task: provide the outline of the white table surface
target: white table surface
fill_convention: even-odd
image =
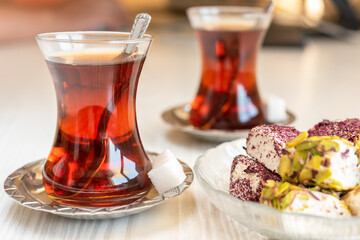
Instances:
[[[20,206],[7,197],[1,183],[0,199],[0,239],[255,239],[265,239],[240,225],[223,214],[212,205],[196,180],[191,187],[180,196],[140,214],[117,219],[90,221],[70,219],[31,210]],[[258,68],[258,87],[263,95],[271,93],[286,99],[288,106],[297,116],[297,120],[294,124],[301,130],[306,129],[322,119],[340,119],[350,117],[360,117],[360,109],[358,102],[360,87],[360,35],[356,35],[346,41],[342,41],[324,38],[310,39],[304,49],[296,48],[265,48],[261,50]],[[31,161],[46,157],[52,144],[56,120],[56,109],[55,94],[48,70],[35,41],[0,45],[0,176],[1,182],[14,170]],[[190,101],[194,95],[199,83],[200,67],[200,58],[194,34],[171,33],[152,31],[155,39],[151,48],[142,73],[138,90],[137,107],[138,122],[143,144],[147,150],[158,151],[169,149],[179,158],[192,167],[199,155],[217,144],[198,141],[185,134],[174,131],[161,120],[161,112],[173,106]]]

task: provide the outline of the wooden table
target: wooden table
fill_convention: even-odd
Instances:
[[[69,219],[27,209],[18,205],[5,195],[4,191],[0,190],[0,239],[252,239],[256,240],[264,238],[232,220],[218,210],[210,202],[196,180],[190,188],[180,196],[140,214],[117,219],[90,221]],[[258,68],[258,82],[260,91],[264,95],[271,93],[286,99],[288,106],[297,116],[296,126],[300,129],[306,129],[322,119],[341,119],[349,117],[360,117],[360,108],[358,102],[360,87],[360,34],[345,41],[323,38],[310,40],[305,48],[265,48],[261,50]],[[0,174],[2,182],[12,171],[29,162],[46,157],[52,144],[56,120],[56,106],[54,89],[48,70],[34,39],[33,41],[0,45]],[[161,113],[172,106],[190,101],[194,95],[199,83],[200,67],[200,58],[194,33],[157,31],[153,30],[154,41],[145,64],[140,81],[137,100],[138,122],[143,144],[147,150],[158,151],[169,149],[179,158],[192,167],[199,155],[217,144],[198,141],[185,134],[173,130],[161,120]]]

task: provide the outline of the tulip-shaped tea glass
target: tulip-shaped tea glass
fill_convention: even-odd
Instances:
[[[225,130],[236,129],[247,129],[265,122],[260,96],[258,92],[256,81],[256,63],[257,55],[262,43],[264,35],[270,23],[272,14],[272,1],[240,1],[245,6],[197,7],[188,8],[187,12],[191,25],[195,29],[200,46],[202,58],[202,70],[201,83],[197,93],[191,104],[191,108],[189,121],[193,126],[203,129],[221,129]]]
[[[137,84],[152,39],[148,34],[139,39],[129,40],[129,34],[113,32],[64,32],[60,33],[47,33],[38,35],[37,40],[49,68],[55,88],[57,100],[57,127],[54,142],[43,169],[43,175],[45,190],[52,199],[62,203],[89,206],[107,206],[128,204],[146,195],[152,185],[146,173],[151,169],[151,163],[143,148],[138,132],[135,107]]]

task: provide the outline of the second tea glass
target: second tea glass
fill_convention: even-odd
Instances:
[[[256,64],[257,56],[267,29],[271,20],[272,12],[272,1],[239,1],[247,4],[243,6],[193,7],[187,10],[191,25],[195,29],[200,47],[202,59],[202,69],[201,82],[197,94],[192,102],[189,120],[190,124],[201,129],[220,129],[224,130],[243,129],[248,129],[265,122],[261,99],[256,82]]]

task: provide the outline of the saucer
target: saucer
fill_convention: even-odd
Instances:
[[[186,178],[182,184],[168,191],[163,194],[159,194],[153,186],[146,196],[134,202],[127,205],[106,207],[85,207],[68,205],[62,204],[52,200],[45,191],[42,179],[42,167],[45,159],[41,159],[27,164],[14,172],[8,176],[4,183],[4,189],[8,196],[24,207],[57,215],[70,218],[85,219],[102,219],[123,217],[141,212],[160,204],[183,193],[191,184],[194,178],[194,175],[191,169],[186,163],[179,161],[183,167]],[[147,152],[148,156],[152,158],[159,154]]]
[[[250,129],[232,130],[220,130],[216,129],[202,130],[195,127],[189,124],[189,113],[191,109],[190,104],[183,104],[169,109],[162,113],[162,117],[165,122],[170,125],[176,129],[193,136],[199,139],[214,142],[222,142],[229,141],[241,138],[246,138]],[[296,118],[294,114],[288,110],[286,112],[287,116],[286,120],[270,124],[288,125],[294,122]]]

